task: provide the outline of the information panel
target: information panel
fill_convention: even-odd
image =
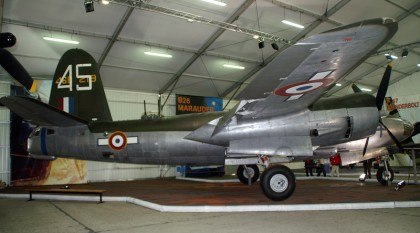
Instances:
[[[181,95],[176,95],[176,102],[177,100],[176,109],[176,114],[178,115],[182,114],[197,113],[209,112],[222,111],[223,109],[223,102],[222,98],[214,97],[203,97],[199,96]]]

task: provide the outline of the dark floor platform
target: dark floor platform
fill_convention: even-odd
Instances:
[[[274,202],[265,197],[261,190],[258,182],[250,186],[244,185],[238,182],[227,182],[209,183],[185,180],[180,180],[173,178],[164,178],[160,179],[153,179],[130,181],[93,183],[86,184],[70,185],[70,188],[79,189],[97,189],[106,190],[103,197],[112,196],[127,196],[162,205],[180,205],[184,206],[209,205],[266,205],[289,204],[314,204],[337,203],[357,203],[380,202],[409,201],[420,201],[420,185],[408,185],[397,191],[394,188],[394,184],[391,186],[384,186],[375,182],[369,182],[361,183],[357,181],[321,179],[297,180],[297,185],[294,194],[288,199],[281,202]],[[0,191],[0,193],[7,193],[11,194],[15,193],[26,194],[25,187],[9,187]],[[49,186],[49,188],[58,188],[61,186]]]

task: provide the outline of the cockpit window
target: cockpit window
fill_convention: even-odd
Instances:
[[[37,137],[41,135],[41,131],[43,131],[47,135],[51,135],[55,134],[55,130],[53,129],[51,129],[39,127],[35,129],[34,130],[30,135],[29,137]]]
[[[40,128],[36,128],[33,132],[31,136],[39,136],[40,134]]]

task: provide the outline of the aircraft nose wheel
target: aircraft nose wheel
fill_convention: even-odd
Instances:
[[[253,165],[244,165],[238,166],[237,172],[237,176],[241,183],[248,185],[249,185],[257,181],[260,175],[260,172],[258,166],[255,164],[251,164]]]
[[[292,171],[288,167],[281,165],[276,165],[278,166],[273,166],[266,169],[260,178],[260,183],[263,193],[270,199],[275,201],[279,201],[284,200],[291,196],[295,189],[296,184],[294,175]]]
[[[389,166],[388,171],[387,171],[385,167],[380,167],[377,172],[376,177],[377,177],[377,181],[383,185],[388,185],[388,183],[392,182],[394,178],[394,173],[393,171]]]

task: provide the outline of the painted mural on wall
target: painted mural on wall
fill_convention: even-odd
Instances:
[[[29,157],[26,149],[27,145],[27,139],[32,130],[35,126],[28,124],[15,114],[11,113],[11,135],[10,140],[11,156],[11,186],[18,186],[47,185],[87,183],[87,176],[86,161],[83,161],[71,159],[64,159],[60,158],[53,161],[33,159]],[[45,102],[48,100],[49,92],[44,90],[50,90],[51,81],[46,81],[42,82],[38,82],[38,92],[41,99]],[[23,95],[25,91],[20,87],[12,86],[11,95]]]

